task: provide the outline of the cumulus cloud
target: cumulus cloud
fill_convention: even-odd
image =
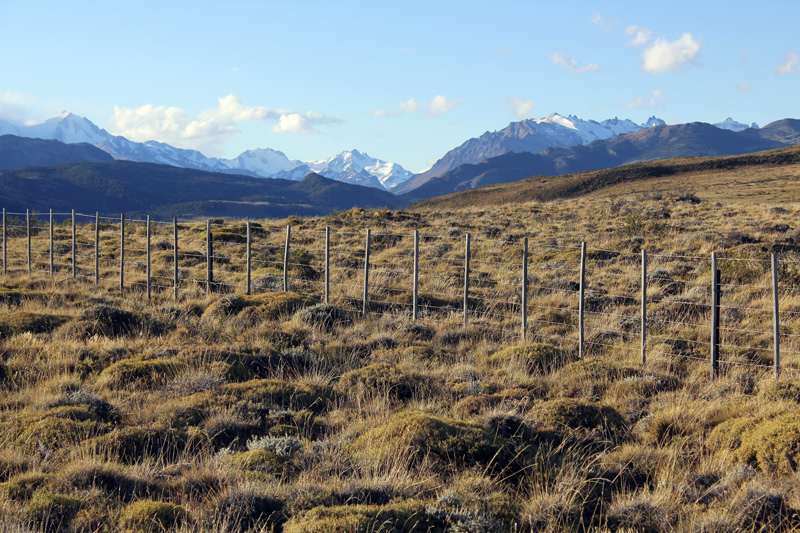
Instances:
[[[694,58],[700,49],[700,42],[692,37],[691,33],[684,33],[680,38],[674,41],[670,42],[665,39],[658,39],[650,46],[642,52],[643,63],[642,67],[644,71],[648,72],[655,75],[673,71]]]
[[[626,28],[626,34],[633,37],[629,44],[637,47],[642,45],[649,41],[652,33],[650,29],[648,28],[633,25]]]
[[[116,133],[136,142],[155,140],[168,143],[178,147],[196,149],[213,154],[219,152],[221,145],[233,139],[240,131],[238,124],[246,122],[266,121],[277,122],[271,131],[279,133],[292,133],[305,134],[320,133],[314,126],[338,122],[342,120],[311,112],[302,114],[283,108],[269,108],[262,106],[250,106],[232,94],[218,99],[218,107],[203,111],[194,118],[178,107],[156,106],[149,104],[133,109],[116,106],[109,122],[109,128]]]
[[[413,98],[401,103],[395,110],[391,111],[380,109],[373,111],[372,115],[378,117],[395,117],[413,113],[424,110],[428,116],[440,116],[447,113],[453,109],[460,101],[453,101],[442,95],[437,95],[430,103],[424,104],[420,104]]]
[[[512,96],[508,98],[507,106],[511,111],[515,117],[522,119],[530,117],[535,106],[530,99],[515,97]]]
[[[785,75],[800,72],[800,57],[797,53],[793,52],[789,52],[783,59],[781,64],[777,67],[777,74],[781,75]]]
[[[652,108],[658,106],[661,102],[661,97],[663,93],[661,90],[654,90],[646,101],[644,97],[640,96],[635,99],[627,103],[626,107],[627,109],[644,108]]]
[[[430,103],[425,106],[427,114],[430,116],[440,116],[445,114],[452,110],[460,101],[453,101],[442,95],[437,95]]]
[[[36,96],[17,91],[7,90],[0,94],[0,118],[15,123],[21,123],[30,112],[37,100]]]
[[[555,52],[548,57],[554,65],[565,68],[573,73],[581,73],[591,71],[599,70],[599,65],[595,63],[591,63],[587,65],[580,66],[575,58],[572,57],[559,52]]]

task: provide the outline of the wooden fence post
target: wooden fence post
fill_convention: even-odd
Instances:
[[[147,300],[149,301],[151,298],[151,220],[150,215],[147,215],[146,222],[146,286]]]
[[[6,208],[3,208],[2,219],[2,234],[3,256],[3,274],[7,274],[7,235],[6,212]]]
[[[469,233],[466,233],[465,238],[465,257],[464,280],[463,309],[463,325],[466,329],[468,322],[468,314],[469,292],[470,262],[470,243],[471,237]]]
[[[179,263],[178,240],[178,228],[177,219],[175,216],[173,219],[173,257],[174,267],[173,272],[174,280],[173,278],[174,288],[174,299],[177,301],[179,297]]]
[[[647,257],[646,250],[641,250],[642,258],[641,287],[641,363],[643,366],[646,362],[646,345],[647,323]]]
[[[527,329],[527,289],[528,267],[528,238],[525,236],[523,243],[522,273],[521,296],[521,341],[524,343],[526,339]]]
[[[27,248],[27,269],[29,276],[32,270],[31,265],[32,261],[31,244],[31,237],[30,214],[30,210],[26,208],[26,226]]]
[[[711,354],[711,382],[715,379],[718,373],[719,330],[720,292],[719,294],[720,273],[717,267],[717,257],[716,252],[712,252],[711,264],[712,276],[712,309]]]
[[[72,209],[72,277],[75,278],[77,273],[76,245],[76,220],[75,211],[76,210]]]
[[[211,220],[208,218],[207,223],[206,241],[207,239],[207,258],[206,281],[206,294],[210,295],[213,282],[213,246],[212,241]]]
[[[371,235],[371,230],[367,228],[366,233],[365,252],[364,275],[363,297],[362,312],[362,316],[366,318],[368,310],[368,294],[369,272],[370,253]]]
[[[287,293],[289,289],[288,276],[289,251],[291,235],[291,226],[287,224],[286,231],[285,246],[284,250],[283,273],[283,291]]]
[[[778,276],[778,259],[777,254],[773,252],[771,256],[772,278],[773,299],[774,339],[774,376],[777,381],[780,375],[780,330],[779,307]]]
[[[249,295],[251,294],[251,222],[247,220],[246,227],[246,294]]]
[[[579,289],[579,344],[578,348],[579,354],[579,358],[583,358],[584,354],[584,328],[585,306],[584,298],[585,294],[585,275],[586,253],[586,242],[582,242],[581,245],[580,268]]]
[[[52,277],[54,273],[54,230],[53,215],[53,211],[51,208],[49,211],[49,269],[50,277]]]
[[[416,321],[418,318],[418,290],[419,268],[419,231],[414,229],[413,256],[413,296],[412,319]]]
[[[324,303],[329,304],[330,302],[330,227],[326,225],[325,232],[325,264],[324,287]]]
[[[95,244],[94,248],[95,268],[95,285],[99,284],[100,273],[99,268],[99,225],[100,223],[99,212],[96,212],[95,223]]]
[[[124,275],[125,253],[125,217],[124,213],[121,213],[120,238],[120,260],[119,283],[120,292],[124,291]]]

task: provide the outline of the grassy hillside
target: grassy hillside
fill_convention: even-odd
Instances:
[[[769,202],[800,201],[800,182],[796,179],[800,174],[800,145],[750,154],[717,158],[707,157],[680,158],[629,165],[602,170],[559,176],[536,176],[511,183],[482,187],[421,201],[414,206],[423,209],[455,209],[473,206],[492,206],[536,200],[543,201],[588,195],[605,196],[635,193],[660,192],[681,189],[702,198],[732,200],[739,199]]]
[[[219,292],[206,297],[203,280],[205,224],[182,224],[181,297],[175,302],[168,282],[149,302],[141,292],[143,227],[131,221],[128,238],[133,269],[126,293],[119,293],[112,265],[98,285],[70,277],[68,227],[57,227],[57,276],[48,277],[37,247],[34,275],[24,273],[24,234],[13,224],[11,273],[0,277],[0,531],[328,531],[332,532],[419,531],[793,531],[800,527],[800,253],[799,206],[684,201],[676,196],[649,194],[620,198],[582,197],[569,202],[530,202],[452,210],[438,206],[413,212],[353,210],[321,218],[259,221],[253,296],[229,293],[242,283],[242,224],[215,222]],[[708,379],[709,254],[719,250],[724,287],[722,366],[715,382]],[[769,252],[780,251],[783,375],[772,378]],[[576,262],[579,242],[588,241],[587,351],[580,361],[576,350]],[[637,327],[641,248],[650,253],[648,361],[641,365]],[[413,322],[408,301],[412,230],[420,230],[423,314]],[[465,231],[473,234],[471,322],[463,328],[459,296]],[[522,238],[530,238],[528,338],[519,339]],[[324,227],[332,227],[332,306],[319,305]],[[371,313],[359,317],[365,229],[372,228]],[[277,292],[283,224],[292,224],[291,293]],[[168,277],[173,265],[168,228],[154,239],[154,274]],[[113,253],[114,227],[102,226],[103,254]],[[79,227],[79,243],[91,246],[94,227]]]

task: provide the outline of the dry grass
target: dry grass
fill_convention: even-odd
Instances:
[[[244,278],[240,223],[226,223],[214,294],[206,297],[204,284],[183,283],[178,302],[167,287],[148,301],[141,291],[142,271],[132,267],[126,294],[120,294],[112,271],[96,287],[61,270],[55,277],[19,272],[20,240],[11,240],[12,273],[0,279],[0,522],[4,531],[414,531],[793,530],[800,526],[796,450],[800,447],[798,353],[798,282],[795,221],[800,209],[787,203],[781,211],[759,204],[691,202],[653,195],[633,198],[598,198],[419,213],[354,210],[325,218],[293,220],[292,290],[314,296],[274,293],[273,276],[282,283],[282,224],[263,223],[257,248],[258,295],[236,297],[230,293]],[[783,252],[784,376],[776,383],[760,364],[769,364],[771,317],[752,310],[770,307],[769,274],[762,263],[722,260],[723,276],[731,284],[723,299],[723,359],[738,365],[723,365],[720,379],[709,383],[707,362],[709,253],[724,250],[723,258],[765,258],[772,248]],[[576,358],[576,270],[581,240],[588,241],[587,356]],[[642,367],[638,350],[639,252],[644,247],[651,256],[648,362]],[[417,322],[411,321],[408,303],[411,231],[422,232],[420,288],[426,308]],[[462,326],[460,284],[464,232],[474,234],[470,325]],[[520,241],[530,237],[528,340],[519,342]],[[319,304],[323,227],[334,227],[332,308]],[[364,228],[373,227],[371,313],[360,318]],[[203,253],[204,224],[185,224],[186,252]],[[204,280],[204,258],[185,255],[180,264],[183,278]],[[156,267],[170,272],[171,250],[153,257]],[[132,228],[129,246],[139,249],[142,233]],[[80,232],[91,243],[93,227]]]

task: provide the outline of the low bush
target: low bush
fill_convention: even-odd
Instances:
[[[440,465],[458,469],[478,464],[486,466],[492,465],[496,468],[504,468],[510,465],[512,447],[509,441],[496,437],[487,425],[476,422],[441,417],[417,410],[407,410],[394,415],[389,421],[368,431],[359,437],[352,445],[352,452],[355,457],[378,463],[383,463],[406,456],[413,462],[420,462],[426,457],[436,460]]]
[[[491,357],[491,361],[495,364],[502,364],[510,360],[519,360],[524,362],[531,372],[548,373],[553,371],[566,364],[577,360],[577,354],[563,350],[551,345],[538,343],[507,347],[496,352]]]
[[[150,500],[141,500],[133,503],[124,508],[120,514],[119,525],[121,531],[133,533],[151,533],[155,531],[162,531],[173,530],[188,522],[190,518],[189,513],[182,507],[173,503]]]

